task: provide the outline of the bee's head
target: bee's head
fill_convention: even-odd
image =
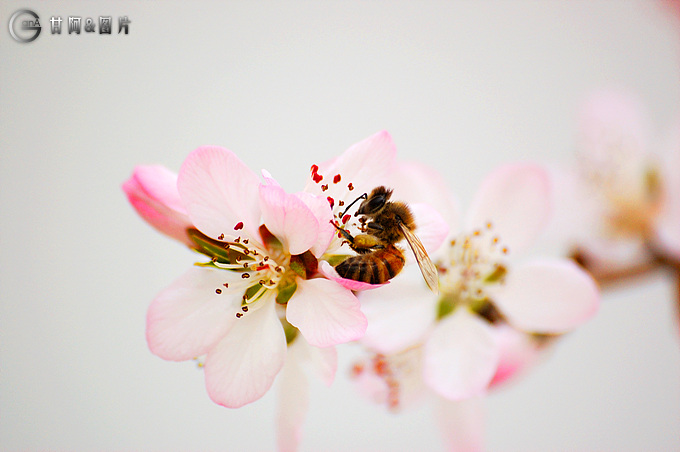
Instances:
[[[361,204],[355,214],[355,216],[362,215],[372,216],[378,214],[384,207],[392,195],[393,190],[380,185],[379,187],[375,188]]]

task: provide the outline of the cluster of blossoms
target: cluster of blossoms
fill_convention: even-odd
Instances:
[[[580,143],[582,163],[574,177],[562,177],[571,195],[586,194],[579,202],[579,218],[592,220],[582,229],[590,233],[572,259],[522,255],[549,223],[553,208],[568,204],[555,201],[555,183],[543,167],[529,163],[508,164],[492,171],[483,182],[466,215],[462,216],[445,180],[435,171],[414,162],[398,162],[394,143],[385,131],[369,137],[330,161],[313,163],[303,191],[288,194],[267,171],[255,175],[233,152],[217,147],[201,147],[190,154],[177,175],[160,166],[138,166],[123,188],[135,210],[156,229],[199,253],[204,258],[152,300],[147,317],[147,339],[151,352],[168,361],[196,360],[204,371],[207,391],[214,402],[234,409],[257,400],[269,390],[278,374],[279,392],[278,440],[281,451],[297,449],[308,398],[302,363],[309,362],[323,381],[331,385],[337,369],[336,345],[358,341],[365,355],[350,371],[360,392],[394,411],[433,395],[441,414],[437,418],[453,450],[482,449],[479,397],[534,363],[544,347],[594,316],[600,303],[597,282],[577,262],[595,273],[625,252],[644,264],[664,262],[676,266],[680,255],[680,179],[677,174],[679,152],[674,152],[675,166],[662,165],[647,157],[643,126],[635,109],[621,97],[608,95],[591,102],[584,110]],[[347,243],[349,237],[370,233],[365,220],[354,215],[361,197],[379,185],[393,189],[392,199],[407,203],[416,223],[415,232],[438,270],[438,294],[428,289],[415,264],[379,285],[340,277],[334,267],[355,252]],[[411,251],[401,242],[407,264],[416,263]],[[573,221],[570,231],[580,230]]]

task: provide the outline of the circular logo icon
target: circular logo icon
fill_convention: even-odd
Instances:
[[[14,12],[11,17],[9,23],[9,31],[11,35],[17,42],[26,43],[34,41],[40,34],[41,28],[38,15],[34,12],[30,10],[25,9]]]

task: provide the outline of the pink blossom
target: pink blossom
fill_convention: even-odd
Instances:
[[[162,166],[137,166],[132,175],[123,185],[123,189],[127,196],[129,201],[141,217],[160,232],[193,248],[193,243],[187,234],[187,230],[193,227],[186,211],[182,204],[177,188],[177,175]]]
[[[288,194],[267,171],[262,172],[262,181],[230,151],[216,147],[202,147],[190,154],[182,166],[174,189],[174,177],[165,169],[162,192],[175,195],[149,197],[153,202],[162,198],[163,215],[181,212],[185,219],[182,229],[192,247],[211,258],[209,262],[192,268],[156,297],[149,308],[147,318],[147,339],[152,352],[164,359],[179,361],[198,358],[204,369],[208,393],[215,402],[228,407],[238,407],[256,400],[268,390],[283,367],[293,344],[300,342],[316,347],[326,347],[360,338],[366,330],[366,319],[352,291],[377,287],[339,277],[328,261],[343,247],[331,221],[339,222],[339,208],[356,199],[360,190],[367,191],[379,184],[392,182],[396,151],[389,134],[382,132],[360,142],[332,161],[313,168],[306,191]],[[440,215],[426,205],[413,205],[427,247],[437,247],[448,231]],[[294,438],[288,437],[281,440],[287,444],[295,443]],[[290,416],[284,421],[289,423],[303,416]]]
[[[325,347],[357,339],[363,335],[367,323],[352,292],[316,273],[317,255],[322,253],[324,237],[320,225],[330,221],[330,209],[320,210],[314,200],[303,195],[287,194],[272,178],[263,182],[230,151],[215,147],[202,147],[190,154],[179,172],[178,190],[191,222],[198,230],[193,236],[199,248],[215,254],[211,262],[191,269],[160,294],[149,307],[147,322],[147,338],[151,351],[164,359],[180,361],[203,356],[207,391],[215,402],[228,407],[238,407],[256,400],[267,391],[284,364],[287,347],[299,332],[306,341],[317,347]]]
[[[505,323],[516,330],[531,333],[560,334],[571,330],[590,318],[596,312],[599,302],[598,290],[592,278],[570,261],[563,259],[535,259],[513,264],[510,258],[528,247],[545,226],[550,211],[550,185],[546,172],[533,164],[516,164],[502,167],[492,172],[484,181],[459,232],[453,236],[444,253],[440,253],[437,262],[440,269],[440,297],[435,300],[419,282],[415,283],[404,278],[379,293],[365,292],[361,294],[363,309],[369,320],[369,326],[362,342],[378,353],[390,355],[411,347],[422,347],[422,380],[436,393],[449,400],[459,400],[484,394],[495,376],[506,378],[532,361],[521,356],[511,358],[497,330]],[[458,224],[458,218],[449,218],[452,224]]]
[[[645,109],[640,101],[632,94],[622,90],[611,89],[595,93],[584,102],[579,115],[577,167],[573,172],[561,175],[562,195],[557,218],[564,235],[588,253],[588,258],[601,267],[620,267],[645,261],[651,258],[648,246],[652,244],[673,255],[680,256],[680,174],[677,170],[680,166],[680,120],[676,122],[658,154],[653,153],[651,125]]]

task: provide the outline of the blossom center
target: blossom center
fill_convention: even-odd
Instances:
[[[440,277],[440,284],[443,297],[450,305],[451,310],[454,304],[465,304],[475,308],[482,302],[490,301],[486,290],[488,286],[501,283],[504,279],[507,269],[503,262],[509,251],[508,247],[503,244],[500,237],[494,233],[492,223],[487,223],[485,228],[476,230],[470,234],[461,234],[451,241],[448,254],[448,261],[443,264],[443,273]]]

